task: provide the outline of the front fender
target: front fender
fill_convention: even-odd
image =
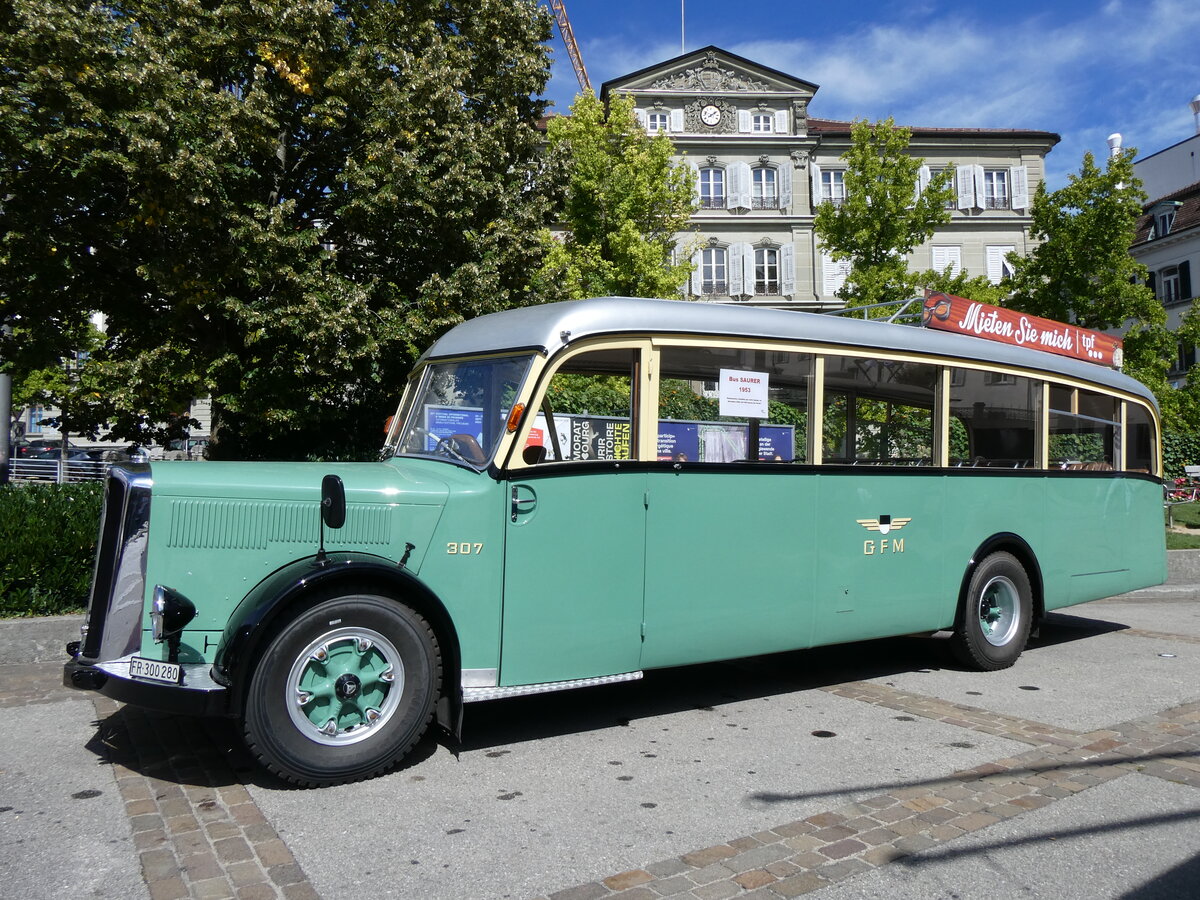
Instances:
[[[438,723],[457,735],[461,720],[460,653],[456,630],[444,606],[428,587],[408,570],[385,558],[358,552],[331,552],[321,561],[315,556],[296,560],[275,571],[252,589],[242,600],[229,618],[217,649],[212,670],[214,680],[230,689],[229,713],[240,717],[254,666],[276,625],[286,620],[290,610],[316,592],[344,585],[355,590],[372,590],[405,603],[428,620],[437,635],[441,649],[443,672],[442,698],[438,708]]]

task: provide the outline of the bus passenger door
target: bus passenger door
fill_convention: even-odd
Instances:
[[[645,638],[642,663],[646,668],[752,655],[810,646],[812,626],[812,583],[816,568],[817,523],[814,516],[814,478],[808,465],[806,422],[815,373],[814,355],[779,347],[753,347],[734,340],[684,341],[663,340],[659,354],[658,467],[648,473]]]
[[[639,351],[627,346],[580,352],[564,361],[550,380],[546,399],[526,433],[525,458],[534,465],[516,469],[507,485],[508,491],[500,679],[501,686],[554,682],[626,673],[639,670],[643,599],[643,567],[645,551],[645,476],[628,465],[633,453],[632,410]]]

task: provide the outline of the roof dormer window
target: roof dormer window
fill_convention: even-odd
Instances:
[[[1161,201],[1153,206],[1151,213],[1151,226],[1147,239],[1150,240],[1164,237],[1171,233],[1178,207],[1182,205],[1180,201]]]

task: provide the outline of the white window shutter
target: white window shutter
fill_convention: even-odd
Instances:
[[[692,167],[694,176],[695,196],[698,205],[701,201],[700,168],[698,163],[693,160],[689,160],[688,163]]]
[[[822,266],[823,292],[826,296],[833,296],[842,288],[848,275],[851,264],[849,260],[834,261],[828,251],[822,250],[821,254]]]
[[[918,172],[918,177],[915,186],[914,193],[913,206],[919,200],[921,195],[927,189],[931,176],[930,166],[926,165],[920,165]]]
[[[750,209],[752,205],[752,174],[749,164],[744,162],[735,162],[730,165],[727,171],[729,180],[729,208],[734,210],[741,209]]]
[[[1010,170],[1010,188],[1012,199],[1011,203],[1014,210],[1023,210],[1029,207],[1028,173],[1027,166],[1012,166]]]
[[[734,243],[729,247],[728,256],[728,292],[731,297],[741,296],[744,291],[744,260],[746,244],[742,243]]]
[[[742,264],[743,270],[742,274],[743,282],[742,295],[751,297],[755,295],[755,249],[749,242],[741,245],[743,249]]]
[[[949,268],[951,276],[957,275],[961,270],[961,247],[952,245],[935,245],[931,248],[932,262],[932,268],[939,273],[943,273]]]
[[[775,112],[774,117],[774,132],[782,134],[786,134],[791,133],[788,124],[788,114],[787,110],[780,110]]]
[[[971,167],[974,184],[975,201],[973,205],[977,208],[984,208],[986,201],[986,190],[984,178],[984,169],[982,165],[975,164]]]
[[[698,296],[702,294],[702,250],[697,249],[693,254],[691,258],[692,266],[692,273],[689,279],[690,289],[690,293],[694,296]]]
[[[819,165],[814,162],[810,164],[811,198],[811,205],[814,211],[821,201],[821,171]]]
[[[673,133],[682,133],[684,130],[684,111],[681,109],[672,109],[670,112],[670,131]]]
[[[648,129],[648,117],[646,111],[640,108],[634,108],[634,115],[640,127],[644,129]]]
[[[738,130],[741,133],[747,133],[751,132],[752,128],[751,112],[748,110],[743,110],[739,109],[737,112]]]
[[[790,166],[786,163],[778,168],[777,173],[779,185],[780,208],[786,212],[790,211],[792,200],[792,171]]]
[[[1006,258],[1009,253],[1015,251],[1015,245],[993,245],[986,248],[987,279],[993,284],[998,284],[1003,280],[1006,264]]]
[[[780,263],[781,293],[785,296],[793,296],[796,292],[795,258],[794,245],[786,244],[780,249]]]
[[[955,176],[958,192],[958,209],[965,210],[973,208],[975,204],[973,167],[969,165],[960,165],[956,167]]]

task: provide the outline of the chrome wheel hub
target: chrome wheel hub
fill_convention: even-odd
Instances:
[[[351,744],[366,739],[398,712],[404,684],[404,667],[398,650],[386,637],[372,629],[349,627],[329,631],[310,643],[297,657],[290,668],[285,687],[285,703],[291,721],[300,732],[316,743],[335,746]]]

